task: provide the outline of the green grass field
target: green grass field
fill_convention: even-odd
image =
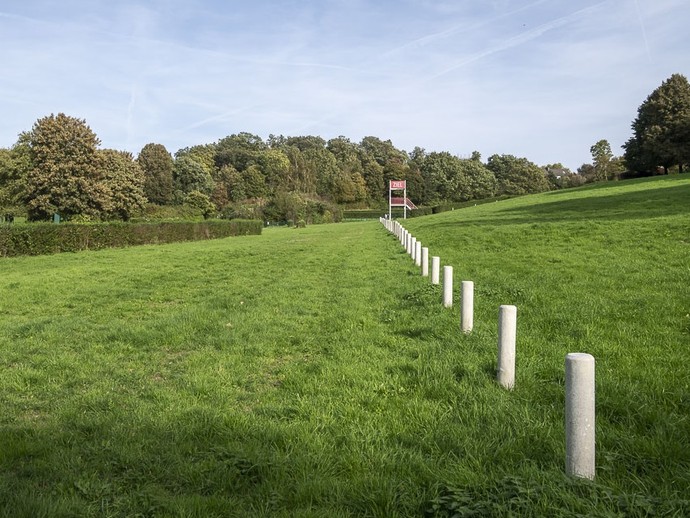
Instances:
[[[408,220],[404,225],[446,264],[455,266],[456,307],[443,309],[440,289],[421,276],[396,239],[375,222],[267,229],[263,235],[181,244],[0,260],[0,516],[105,516],[299,516],[688,516],[690,505],[690,176],[613,183],[514,199]],[[567,352],[589,352],[597,359],[597,477],[593,483],[564,475],[564,357]],[[515,390],[508,393],[495,384],[497,317],[501,303],[518,306],[517,380]],[[475,330],[470,336],[459,332],[459,280],[475,281]]]

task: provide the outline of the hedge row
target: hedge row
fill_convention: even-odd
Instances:
[[[254,220],[234,220],[228,221],[133,223],[64,224],[38,223],[19,225],[0,225],[0,256],[39,255],[86,250],[95,250],[112,247],[122,247],[147,244],[158,244],[221,238],[242,235],[260,235],[262,230],[262,222]]]

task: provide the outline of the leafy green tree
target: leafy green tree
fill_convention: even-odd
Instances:
[[[584,179],[586,184],[594,181],[596,174],[595,169],[593,165],[588,163],[583,163],[577,170],[578,175]]]
[[[193,191],[198,191],[209,196],[213,191],[214,187],[214,183],[210,173],[204,165],[197,161],[192,157],[185,155],[175,160],[173,171],[173,179],[178,198],[183,199],[185,195]]]
[[[613,158],[613,154],[609,142],[603,138],[593,145],[590,149],[592,156],[595,174],[595,180],[601,181],[609,178],[612,170],[612,166],[611,162]]]
[[[318,136],[293,136],[285,139],[285,146],[293,146],[297,148],[302,152],[305,152],[309,150],[320,150],[326,148],[326,141],[322,138]]]
[[[60,113],[37,120],[28,136],[29,155],[31,166],[26,175],[24,198],[30,220],[48,220],[57,212],[64,218],[68,219],[76,215],[98,216],[107,191],[99,180],[96,151],[100,141],[84,120],[74,118]]]
[[[408,163],[412,177],[421,183],[412,188],[416,190],[409,196],[415,203],[422,204],[427,204],[438,199],[438,195],[433,189],[433,182],[429,177],[424,165],[427,156],[426,149],[416,146],[410,154]],[[412,187],[407,185],[409,190]]]
[[[184,199],[184,204],[193,207],[201,212],[205,220],[214,216],[216,212],[216,207],[207,195],[197,190],[187,193]]]
[[[350,177],[354,187],[354,201],[360,203],[364,202],[368,199],[367,186],[366,182],[361,173],[357,172],[352,173]]]
[[[288,192],[298,191],[309,192],[316,192],[316,177],[311,175],[307,167],[307,163],[302,152],[297,146],[286,146],[282,151],[288,160],[289,166],[285,185],[280,190]]]
[[[359,147],[349,139],[343,136],[339,136],[339,137],[329,140],[326,146],[329,152],[333,154],[340,169],[350,173],[361,172],[362,168],[359,155]]]
[[[289,190],[295,190],[312,195],[317,193],[324,196],[329,196],[338,168],[335,158],[326,148],[326,142],[323,138],[316,136],[299,136],[286,138],[284,151],[291,164]]]
[[[619,156],[614,156],[610,162],[609,173],[611,178],[615,180],[619,180],[622,174],[627,171],[627,165],[623,157]]]
[[[374,158],[362,149],[359,154],[359,158],[362,166],[362,170],[361,174],[365,181],[367,189],[368,197],[373,201],[382,201],[387,195],[387,187],[384,180],[384,167],[379,164]]]
[[[335,199],[339,197],[338,189],[339,181],[342,173],[337,164],[335,157],[324,147],[319,148],[315,147],[302,151],[305,168],[303,174],[303,178],[300,182],[300,191],[309,194],[314,194],[314,186],[317,194]]]
[[[372,136],[368,136],[363,138],[360,144],[361,148],[372,157],[383,167],[393,162],[403,164],[407,161],[407,157],[405,153],[394,146],[390,140],[381,140],[380,138]]]
[[[266,182],[262,172],[259,166],[255,164],[252,164],[243,171],[240,174],[243,180],[245,194],[247,198],[254,199],[261,198],[265,196],[267,192]]]
[[[97,151],[99,174],[101,185],[106,189],[101,202],[100,215],[103,219],[119,219],[127,221],[135,214],[143,210],[146,203],[146,196],[144,195],[145,175],[138,162],[134,160],[132,154],[128,152],[108,149]]]
[[[360,145],[361,163],[366,164],[364,177],[367,178],[367,183],[374,199],[387,197],[387,188],[389,180],[401,180],[405,178],[409,171],[407,164],[409,158],[405,152],[396,148],[390,140],[383,140],[377,137],[371,136],[367,136],[362,139]],[[383,177],[379,177],[377,169],[373,167],[372,161],[378,163],[383,169],[382,173]]]
[[[171,203],[173,198],[173,172],[174,162],[172,157],[163,144],[149,143],[144,146],[137,157],[137,162],[144,174],[144,192],[147,199],[151,202],[156,204],[163,205]]]
[[[214,187],[209,199],[219,210],[223,210],[232,201],[238,201],[245,198],[244,192],[242,186],[242,179],[238,172],[231,165],[227,165],[216,171],[213,180]]]
[[[461,168],[463,173],[467,179],[467,190],[461,200],[482,199],[489,198],[495,196],[498,188],[498,183],[493,173],[478,159],[472,158],[461,160]]]
[[[337,171],[335,175],[332,179],[332,183],[330,187],[330,195],[335,202],[341,204],[350,204],[356,202],[358,193],[357,191],[357,187],[353,181],[352,177],[341,171]]]
[[[341,197],[345,190],[349,190],[348,198],[348,202],[356,202],[361,203],[375,196],[371,196],[366,178],[373,180],[373,171],[370,166],[365,177],[364,172],[364,168],[361,159],[362,155],[358,145],[352,142],[343,135],[329,141],[327,145],[328,151],[335,157],[337,165],[342,176],[339,181],[340,188],[339,189]],[[376,162],[372,160],[373,163],[380,168]],[[377,198],[379,193],[373,193]]]
[[[426,203],[427,199],[425,188],[424,180],[420,171],[416,164],[412,162],[409,162],[406,167],[405,179],[407,182],[407,193],[409,198],[416,204],[420,205]]]
[[[175,160],[185,156],[190,158],[202,165],[212,177],[214,173],[215,168],[215,158],[217,146],[216,144],[205,144],[201,145],[197,145],[180,149],[175,154]]]
[[[414,161],[420,164],[420,171],[425,183],[428,201],[464,201],[472,199],[491,197],[496,191],[496,181],[492,173],[480,162],[469,159],[462,159],[447,152],[433,152],[426,154],[423,159],[417,152]]]
[[[637,117],[632,124],[633,135],[623,146],[625,150],[624,157],[626,162],[631,169],[639,171],[653,171],[658,167],[662,167],[666,173],[671,165],[677,165],[682,173],[684,165],[690,163],[690,84],[685,76],[678,74],[673,74],[648,96],[638,109]]]
[[[306,219],[306,214],[307,202],[303,195],[297,192],[289,192],[282,190],[277,192],[270,207],[271,211],[270,217],[272,221],[286,221],[291,222],[296,227],[298,222]]]
[[[215,151],[215,165],[218,169],[225,165],[231,165],[241,173],[251,165],[257,163],[260,153],[268,147],[259,136],[244,132],[240,133],[231,135],[222,139],[217,143]]]
[[[25,198],[27,173],[31,167],[30,151],[28,141],[28,133],[22,133],[17,142],[11,149],[0,149],[0,207],[5,206],[9,207],[23,204],[23,198]]]
[[[497,194],[514,195],[519,195],[532,193],[536,193],[549,190],[549,184],[546,178],[544,170],[539,167],[525,158],[518,158],[512,155],[500,155],[494,154],[488,160],[487,167],[495,176],[498,183]]]
[[[265,150],[259,154],[257,161],[265,180],[266,188],[270,194],[281,188],[289,188],[290,180],[290,161],[284,151],[280,149],[271,148]]]

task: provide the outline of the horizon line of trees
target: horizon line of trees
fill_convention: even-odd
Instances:
[[[636,173],[651,174],[676,166],[681,173],[690,160],[690,85],[685,77],[675,73],[650,95],[638,109],[638,117],[632,122],[633,135],[624,146],[625,154],[617,158],[604,138],[590,148],[593,164],[583,164],[575,174],[560,164],[538,166],[526,158],[494,154],[484,163],[476,150],[469,158],[461,158],[448,152],[428,152],[417,146],[410,153],[396,148],[391,142],[370,135],[355,143],[343,135],[327,141],[318,136],[271,136],[266,140],[247,132],[229,135],[213,143],[181,148],[172,155],[162,144],[146,143],[136,158],[129,152],[98,148],[101,142],[85,121],[61,113],[38,119],[30,131],[21,133],[16,144],[11,149],[0,149],[0,206],[23,206],[30,220],[50,220],[55,212],[65,219],[128,219],[142,212],[148,203],[162,206],[190,205],[207,217],[221,214],[227,217],[258,217],[275,220],[304,220],[314,211],[324,220],[332,219],[337,207],[381,207],[386,205],[388,180],[407,180],[409,197],[418,206],[533,193],[582,185],[587,182],[616,179]]]

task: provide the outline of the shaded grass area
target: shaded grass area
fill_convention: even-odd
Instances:
[[[690,180],[679,177],[657,182],[622,182],[613,186],[522,198],[409,221],[405,225],[446,264],[454,264],[457,279],[475,280],[475,331],[467,337],[460,334],[458,308],[442,309],[440,290],[421,277],[393,237],[373,222],[263,231],[264,235],[207,242],[2,260],[0,285],[0,513],[5,516],[609,516],[688,515],[690,379],[684,370],[690,341],[688,213],[676,207],[690,200]],[[564,477],[563,363],[566,352],[588,351],[597,357],[598,477],[594,484]],[[518,305],[518,365],[516,390],[508,394],[494,383],[498,305]],[[645,216],[626,218],[614,216],[624,207]]]

